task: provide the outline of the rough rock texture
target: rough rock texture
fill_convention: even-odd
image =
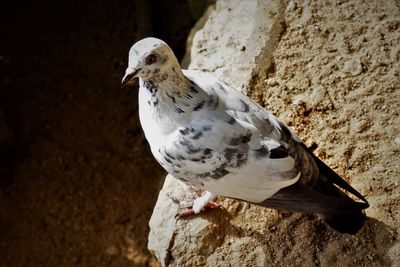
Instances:
[[[257,67],[261,71],[265,71],[270,68],[272,61],[272,53],[284,28],[284,19],[283,14],[285,6],[279,1],[244,1],[236,2],[222,1],[216,3],[215,13],[211,14],[209,19],[201,30],[196,33],[193,39],[193,45],[191,61],[191,67],[214,73],[217,77],[230,77],[230,83],[237,88],[241,88],[249,83],[253,69]],[[259,57],[262,61],[256,62]]]
[[[371,206],[367,211],[368,219],[363,229],[355,236],[340,234],[332,230],[315,216],[284,213],[258,207],[242,202],[219,198],[220,209],[184,220],[174,218],[177,208],[166,194],[178,195],[186,187],[171,177],[167,177],[150,222],[149,248],[165,266],[191,266],[198,265],[221,266],[359,266],[396,266],[400,261],[399,229],[400,217],[399,161],[400,149],[399,141],[400,85],[399,79],[400,63],[400,15],[398,2],[382,1],[291,1],[284,3],[277,1],[248,1],[244,4],[221,1],[210,15],[203,29],[196,34],[193,40],[191,68],[209,71],[239,88],[244,88],[249,95],[281,118],[295,130],[315,152],[323,160],[345,178],[370,201]]]

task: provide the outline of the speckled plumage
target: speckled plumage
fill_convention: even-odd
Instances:
[[[329,219],[342,214],[340,207],[350,206],[349,212],[344,214],[361,214],[361,210],[368,206],[365,199],[355,190],[313,155],[290,129],[274,116],[247,97],[224,82],[204,72],[189,70],[182,70],[171,49],[161,40],[154,38],[147,38],[135,43],[130,52],[128,66],[123,83],[139,76],[139,113],[142,126],[155,158],[174,177],[188,184],[202,188],[209,192],[193,206],[197,213],[215,194],[243,200],[269,207],[292,211],[322,213]],[[337,189],[334,184],[338,185],[366,202],[364,203],[355,202]],[[329,201],[334,201],[339,206],[331,205]],[[309,210],[307,205],[314,207]]]

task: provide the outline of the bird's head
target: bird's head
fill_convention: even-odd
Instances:
[[[129,55],[128,66],[127,68],[121,84],[123,86],[137,77],[139,77],[143,80],[148,80],[163,76],[176,66],[179,68],[179,64],[171,48],[163,41],[159,39],[151,37],[148,37],[137,42],[130,48]]]

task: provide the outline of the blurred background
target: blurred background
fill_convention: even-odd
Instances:
[[[165,174],[151,156],[138,121],[136,85],[120,89],[120,82],[126,68],[129,49],[134,42],[148,36],[155,36],[168,42],[181,60],[185,52],[186,40],[190,30],[212,1],[138,1],[119,0],[110,1],[3,1],[0,5],[0,24],[2,36],[0,43],[0,248],[1,266],[150,266],[158,264],[147,250],[148,222]]]

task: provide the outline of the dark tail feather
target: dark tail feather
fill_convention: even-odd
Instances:
[[[322,192],[340,195],[341,198],[346,198],[351,200],[348,196],[338,189],[336,186],[346,191],[364,202],[365,203],[353,202],[354,203],[359,203],[357,205],[358,211],[356,210],[349,214],[341,214],[333,216],[326,216],[325,221],[333,228],[340,232],[344,232],[354,234],[362,227],[366,217],[362,210],[368,208],[369,204],[365,197],[362,195],[350,185],[334,171],[330,168],[322,161],[316,156],[302,143],[303,150],[304,148],[313,158],[317,164],[318,167],[321,174],[328,179],[328,182],[323,183],[319,183],[322,188]]]
[[[343,207],[338,207],[338,211],[336,212],[323,213],[324,219],[327,224],[337,231],[343,233],[356,234],[362,227],[366,218],[366,217],[362,210],[368,208],[369,204],[361,194],[349,185],[336,174],[337,178],[338,177],[351,188],[352,193],[361,199],[366,201],[364,202],[357,202],[352,199],[334,185],[329,182],[332,182],[329,178],[327,182],[321,182],[317,183],[318,189],[316,190],[320,190],[326,194],[336,197],[342,200],[343,198]]]
[[[262,202],[257,204],[266,207],[285,211],[305,213],[317,213],[322,215],[327,223],[333,228],[339,232],[353,234],[357,233],[361,228],[365,219],[365,215],[363,214],[362,210],[368,207],[368,203],[356,202],[342,192],[334,185],[326,183],[320,187],[324,192],[319,192],[308,186],[297,183],[293,185],[282,189],[270,198],[267,199]]]
[[[353,234],[357,233],[361,228],[366,218],[363,210],[369,207],[367,200],[357,191],[311,152],[304,144],[300,144],[305,151],[310,154],[315,161],[319,169],[320,175],[319,180],[312,185],[307,185],[301,184],[301,180],[289,187],[283,188],[271,197],[257,204],[266,207],[285,211],[305,213],[317,213],[322,215],[324,219],[331,227],[339,232]],[[359,202],[355,201],[339,189],[340,188],[362,200],[364,202]]]
[[[316,156],[313,153],[310,149],[308,149],[304,143],[301,143],[302,148],[310,154],[315,161],[319,169],[320,173],[322,173],[331,183],[336,185],[357,197],[358,198],[366,203],[368,203],[368,202],[363,195],[362,195],[356,190],[352,187],[342,178],[334,171],[323,162]]]

